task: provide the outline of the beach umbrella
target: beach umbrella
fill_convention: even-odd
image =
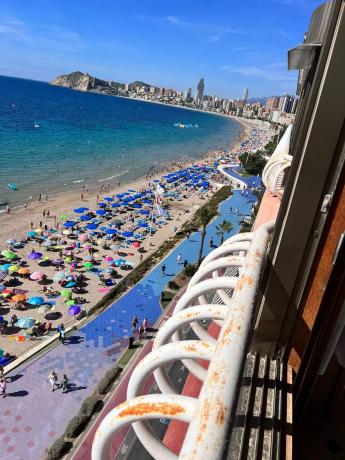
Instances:
[[[33,327],[35,323],[35,319],[27,317],[25,317],[18,319],[19,320],[15,323],[15,327],[16,326],[23,329],[27,329]]]
[[[149,215],[150,213],[150,211],[146,210],[141,210],[140,213],[142,215]]]
[[[34,231],[29,231],[28,233],[27,231],[27,236],[31,237],[32,238],[37,236],[37,233]]]
[[[87,224],[86,227],[87,229],[92,230],[96,230],[98,227],[98,225],[94,223],[89,223],[91,224]]]
[[[4,272],[7,272],[9,269],[11,265],[12,264],[6,263],[8,264],[4,264],[0,266],[0,270]]]
[[[43,246],[48,247],[52,246],[54,243],[50,240],[48,239],[44,241]]]
[[[13,292],[13,289],[7,288],[3,290],[1,294],[4,297],[6,297],[13,294],[14,290]]]
[[[138,248],[141,246],[141,243],[136,241],[132,243],[132,246]]]
[[[38,252],[34,252],[36,251],[32,252],[28,255],[28,258],[33,260],[40,259],[42,257],[42,253]]]
[[[80,218],[81,221],[87,221],[92,220],[92,217],[89,215],[82,215]]]
[[[71,281],[64,286],[67,288],[71,288],[75,286],[76,286],[77,283],[75,281]]]
[[[60,293],[61,296],[67,298],[67,299],[71,299],[72,297],[72,292],[67,289],[63,289]]]
[[[114,264],[119,266],[124,265],[126,264],[126,260],[122,259],[116,259],[118,260],[114,260]]]
[[[40,306],[37,311],[38,311],[39,314],[46,314],[50,309],[51,308],[46,305],[42,306]]]
[[[73,233],[69,230],[63,230],[62,233],[63,235],[67,235],[67,236],[72,234]]]
[[[29,304],[35,306],[39,306],[43,304],[44,303],[44,299],[43,298],[38,296],[33,296],[35,297],[31,297],[27,302]]]
[[[7,244],[12,245],[16,243],[16,240],[14,239],[10,239],[6,241]]]
[[[25,302],[26,300],[26,296],[23,294],[18,294],[14,295],[11,299],[11,301],[18,302]]]
[[[96,214],[101,215],[99,216],[104,216],[106,213],[106,211],[102,210],[96,210]]]
[[[97,205],[98,207],[103,208],[107,207],[107,203],[101,202],[100,201]]]
[[[71,299],[67,301],[66,304],[68,306],[74,305],[75,303],[76,302],[72,299]]]
[[[72,316],[74,316],[80,313],[81,309],[79,305],[71,305],[68,310],[68,314]]]
[[[65,278],[66,274],[65,272],[61,271],[62,272],[58,272],[54,275],[53,280],[56,281],[60,281]]]
[[[22,267],[24,268],[19,268],[18,273],[21,275],[26,275],[30,274],[30,270],[28,268]]]
[[[58,266],[63,264],[63,260],[59,258],[56,258],[52,260],[52,264]]]
[[[59,217],[61,221],[64,221],[68,219],[68,215],[64,213],[61,213]]]
[[[133,236],[133,232],[129,231],[126,231],[121,234],[125,237],[129,237]]]
[[[8,251],[4,250],[6,251],[2,251],[2,253],[1,253],[5,258],[10,260],[14,259],[18,257],[14,252]]]
[[[116,194],[115,196],[118,198],[123,198],[124,194]]]
[[[17,265],[11,265],[8,270],[10,272],[17,272],[19,268]]]
[[[67,263],[71,263],[72,262],[72,258],[69,256],[65,258],[65,262]]]
[[[2,291],[7,288],[6,287],[4,284],[0,284],[0,291]]]
[[[89,208],[85,207],[79,207],[81,208],[77,208],[73,210],[76,213],[83,213],[89,210]]]
[[[114,201],[113,200],[113,198],[111,197],[104,197],[104,200],[108,202]]]
[[[143,206],[137,203],[133,204],[132,207],[136,209],[139,209]]]
[[[112,260],[114,259],[110,256],[105,256],[104,260],[108,262],[114,261]]]
[[[42,234],[43,233],[43,229],[39,227],[40,228],[35,229],[35,232],[39,234]]]
[[[144,222],[140,222],[139,225],[140,227],[144,228],[148,228],[148,224]]]
[[[209,182],[205,181],[203,181],[202,183],[201,181],[201,186],[204,187],[208,187],[209,186]]]
[[[84,262],[84,266],[86,269],[90,269],[94,268],[94,266],[91,262],[86,262],[85,264]]]
[[[33,280],[38,281],[42,279],[45,275],[42,271],[37,271],[35,272],[34,272],[30,275],[30,279]]]
[[[122,207],[122,204],[120,203],[113,203],[112,202],[111,207],[115,208]]]
[[[93,257],[90,255],[88,255],[84,257],[84,260],[89,262],[92,261],[93,261]]]
[[[106,230],[106,234],[109,235],[113,235],[117,233],[118,231],[115,229],[109,228]]]
[[[66,228],[71,228],[75,226],[76,224],[76,222],[72,221],[68,221],[66,222],[62,225]]]
[[[82,242],[86,242],[88,239],[88,234],[84,233],[82,235],[81,233],[78,237],[78,240]]]

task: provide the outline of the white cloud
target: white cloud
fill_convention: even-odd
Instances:
[[[213,24],[208,23],[192,22],[183,20],[178,17],[174,16],[169,16],[164,18],[167,22],[181,28],[192,31],[205,33],[217,35],[222,34],[236,34],[241,32],[231,28]]]
[[[85,49],[89,47],[85,40],[77,33],[54,24],[40,25],[35,33],[22,21],[15,17],[7,16],[3,16],[0,21],[0,33],[3,37],[3,41],[6,40],[9,42],[19,42],[24,43],[33,48],[48,49],[52,51],[77,52]]]

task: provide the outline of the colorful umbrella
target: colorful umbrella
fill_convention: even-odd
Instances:
[[[31,305],[38,306],[42,305],[44,303],[44,299],[42,297],[38,297],[39,296],[35,297],[32,297],[26,302]]]
[[[26,300],[26,296],[23,294],[18,294],[14,295],[11,299],[12,301],[17,302],[25,302]]]
[[[27,231],[27,236],[31,237],[32,238],[37,236],[37,233],[34,231],[29,231],[28,233]]]
[[[8,271],[11,272],[17,272],[19,268],[17,265],[12,265],[10,266]]]
[[[19,268],[18,273],[21,275],[26,275],[30,274],[30,270],[28,268],[22,267],[24,268]]]
[[[33,251],[34,252],[31,252],[28,256],[28,258],[33,260],[40,259],[42,257],[42,253]]]
[[[68,300],[66,303],[66,305],[70,306],[73,305],[74,305],[74,300],[70,299],[72,300]]]
[[[138,248],[141,246],[141,243],[136,241],[132,243],[132,246]]]
[[[5,271],[7,272],[11,266],[11,264],[7,263],[8,264],[4,264],[0,266],[0,271]]]
[[[81,233],[78,237],[79,241],[84,242],[86,242],[88,239],[88,234],[84,233],[82,235]]]
[[[60,294],[63,298],[64,297],[68,299],[71,299],[72,295],[72,292],[66,289],[65,289],[61,291]]]
[[[54,275],[53,280],[56,281],[60,281],[65,278],[66,273],[61,271],[62,272],[58,272]]]
[[[68,314],[72,316],[74,316],[80,313],[81,309],[79,305],[72,305],[68,310]]]
[[[30,275],[30,279],[33,280],[38,281],[42,279],[45,275],[42,271],[37,271],[35,272],[34,272]]]
[[[62,259],[56,258],[52,260],[52,264],[58,266],[63,264],[64,263]]]
[[[90,262],[86,262],[85,264],[84,262],[84,267],[88,269],[91,269],[95,266]]]
[[[35,325],[35,319],[26,317],[23,318],[21,318],[15,323],[15,327],[16,326],[20,328],[27,329]]]

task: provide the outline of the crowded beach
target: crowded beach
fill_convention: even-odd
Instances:
[[[20,213],[1,216],[0,279],[0,365],[5,365],[13,359],[53,334],[63,325],[67,327],[84,318],[91,307],[115,286],[128,272],[142,261],[170,236],[174,234],[213,193],[215,182],[220,182],[217,167],[219,161],[235,161],[237,153],[245,148],[254,151],[264,146],[274,133],[264,124],[246,122],[245,129],[237,143],[227,152],[214,151],[200,161],[189,165],[174,162],[166,167],[163,175],[155,176],[156,171],[149,172],[146,177],[131,184],[103,185],[95,194],[85,189],[71,196],[50,198],[39,195],[35,204],[31,204]]]

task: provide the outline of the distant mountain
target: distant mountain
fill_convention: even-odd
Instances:
[[[88,74],[78,71],[76,71],[69,74],[61,75],[54,79],[51,83],[53,85],[60,86],[76,90],[83,91],[94,91],[103,92],[107,94],[116,94],[119,88],[123,89],[125,88],[125,84],[110,80],[105,80],[99,79]],[[135,81],[129,84],[129,89],[133,89],[138,86],[143,87],[150,87],[150,84],[140,81]]]
[[[267,101],[271,96],[267,97],[251,98],[250,98],[246,101],[249,103],[253,103],[257,102],[261,104],[265,104]]]

